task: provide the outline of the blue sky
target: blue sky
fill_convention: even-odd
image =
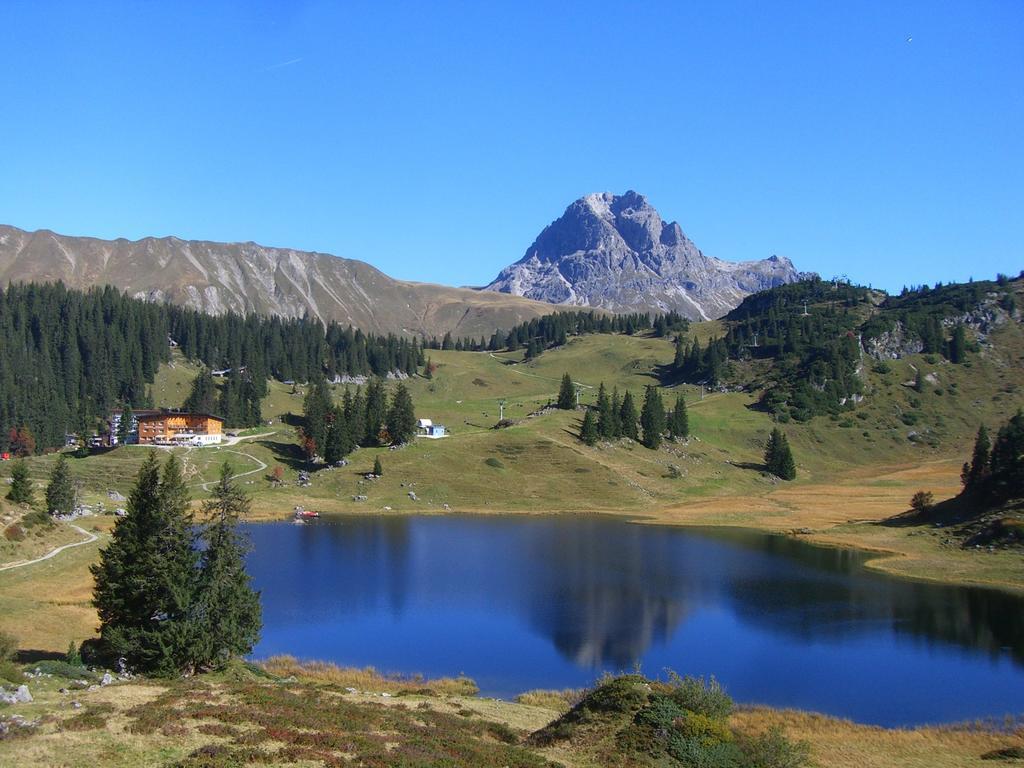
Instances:
[[[534,237],[574,199],[590,191],[641,191],[708,254],[735,260],[786,254],[803,268],[896,290],[904,283],[988,277],[1024,266],[1024,2],[991,2],[559,3],[18,3],[0,3],[0,148],[0,223],[101,237],[167,235],[216,240],[246,240],[327,252],[367,261],[398,278],[481,285],[521,256]]]

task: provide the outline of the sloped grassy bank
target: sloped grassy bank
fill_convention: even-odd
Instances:
[[[245,765],[326,766],[478,767],[482,766],[591,768],[596,766],[665,767],[679,766],[793,768],[800,766],[986,766],[992,758],[1024,754],[1024,729],[1016,722],[902,730],[874,728],[801,712],[736,707],[715,683],[689,679],[649,680],[635,674],[605,679],[588,691],[532,692],[513,702],[477,698],[473,682],[464,678],[435,680],[386,678],[369,670],[348,670],[328,664],[302,664],[286,656],[255,665],[235,663],[223,671],[179,680],[143,679],[119,680],[103,686],[100,673],[52,660],[27,666],[33,702],[0,708],[0,764],[24,766],[170,766],[216,768]]]

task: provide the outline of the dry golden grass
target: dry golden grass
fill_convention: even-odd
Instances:
[[[583,691],[579,689],[549,690],[538,689],[522,693],[515,697],[516,703],[537,707],[557,712],[559,715],[567,713],[581,699]]]
[[[1024,747],[1024,730],[1018,728],[1015,732],[1001,733],[991,729],[966,725],[907,729],[891,729],[862,725],[821,715],[792,710],[776,710],[764,708],[744,708],[733,715],[732,724],[739,729],[753,733],[760,733],[774,726],[782,727],[790,739],[807,741],[811,746],[812,763],[822,768],[963,768],[990,766],[997,763],[981,759],[981,755],[992,750],[1015,746]]]
[[[434,695],[474,696],[479,689],[474,681],[467,677],[428,679],[420,677],[405,677],[385,675],[370,667],[361,669],[345,667],[322,661],[300,661],[291,655],[277,655],[258,663],[265,671],[278,677],[293,677],[303,682],[324,683],[365,691],[395,693],[403,691],[429,691]]]

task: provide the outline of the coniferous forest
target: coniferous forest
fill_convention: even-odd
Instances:
[[[326,326],[312,318],[288,319],[228,314],[215,316],[168,304],[157,304],[131,298],[111,287],[79,291],[56,284],[13,284],[0,291],[0,450],[24,454],[63,446],[66,433],[90,433],[113,412],[128,406],[135,409],[153,405],[149,389],[160,364],[169,361],[173,343],[187,358],[210,369],[231,369],[210,410],[227,418],[229,426],[249,424],[258,419],[258,401],[265,393],[267,379],[306,381],[318,377],[385,375],[391,372],[414,373],[423,362],[421,347],[416,339],[371,335],[333,323]]]

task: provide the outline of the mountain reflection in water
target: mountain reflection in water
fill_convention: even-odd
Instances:
[[[737,697],[803,707],[890,724],[946,720],[1024,710],[1024,667],[1024,599],[998,592],[897,580],[862,569],[864,554],[811,546],[788,538],[743,531],[702,531],[633,524],[602,516],[502,516],[372,517],[348,516],[311,525],[270,524],[247,526],[255,546],[249,566],[263,595],[265,628],[256,656],[280,653],[427,675],[471,674],[487,694],[508,695],[528,688],[588,685],[601,670],[624,670],[638,663],[654,675],[667,665],[682,673],[718,675]],[[873,687],[887,685],[881,671],[895,664],[906,691],[885,693],[887,705],[872,707]],[[934,702],[935,679],[947,676],[977,695],[949,692],[957,702]],[[876,680],[858,680],[877,666]]]

